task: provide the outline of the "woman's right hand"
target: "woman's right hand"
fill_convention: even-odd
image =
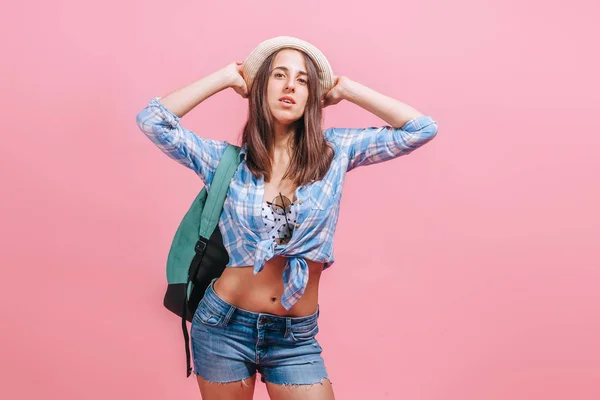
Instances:
[[[229,83],[229,87],[233,88],[242,98],[247,98],[249,94],[246,83],[243,77],[242,70],[243,61],[238,61],[228,64],[223,70],[227,78]]]

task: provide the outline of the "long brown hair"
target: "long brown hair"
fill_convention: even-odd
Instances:
[[[334,155],[334,151],[324,138],[321,124],[323,115],[321,101],[321,93],[317,69],[311,58],[302,51],[307,68],[308,78],[308,98],[303,116],[294,123],[295,134],[289,143],[292,149],[290,163],[282,179],[288,178],[299,186],[306,184],[314,180],[321,180],[326,174]],[[281,49],[268,57],[258,70],[248,97],[249,103],[249,110],[248,119],[243,130],[242,143],[247,145],[246,161],[249,169],[255,176],[263,175],[266,182],[270,181],[272,166],[271,156],[274,146],[274,121],[267,102],[267,85],[271,69],[272,61]]]

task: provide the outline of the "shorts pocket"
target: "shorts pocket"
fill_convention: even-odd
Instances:
[[[219,314],[214,312],[209,308],[201,302],[198,307],[194,316],[194,319],[202,324],[215,327],[220,325],[223,319],[223,316]]]
[[[312,339],[316,336],[319,331],[318,325],[313,326],[306,329],[291,329],[290,335],[294,342],[302,342],[307,341]]]

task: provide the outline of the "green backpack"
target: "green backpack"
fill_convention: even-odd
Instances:
[[[220,276],[229,260],[229,256],[224,246],[218,224],[230,182],[239,165],[239,147],[228,144],[216,170],[209,191],[204,187],[196,197],[181,222],[176,232],[169,251],[166,269],[168,285],[163,303],[166,308],[181,317],[185,346],[187,366],[186,373],[188,378],[192,372],[190,358],[189,338],[186,321],[191,322],[200,301],[204,295],[206,289],[212,280]]]

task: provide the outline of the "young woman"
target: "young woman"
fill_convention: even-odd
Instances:
[[[191,329],[194,369],[203,399],[252,399],[258,370],[271,399],[334,399],[333,391],[321,354],[322,349],[315,338],[318,331],[318,291],[321,272],[333,264],[333,239],[346,172],[358,167],[385,161],[407,154],[431,140],[438,133],[435,121],[407,105],[377,92],[343,76],[334,76],[326,58],[310,43],[292,37],[277,37],[261,43],[243,62],[233,62],[222,69],[163,97],[153,98],[137,117],[138,127],[166,154],[194,171],[209,189],[218,163],[228,143],[197,135],[180,124],[180,118],[213,94],[230,87],[249,101],[249,116],[243,132],[240,154],[241,162],[230,184],[219,226],[230,260],[222,276],[211,283],[195,314]],[[322,108],[336,104],[345,99],[378,116],[390,125],[367,128],[321,128]]]

